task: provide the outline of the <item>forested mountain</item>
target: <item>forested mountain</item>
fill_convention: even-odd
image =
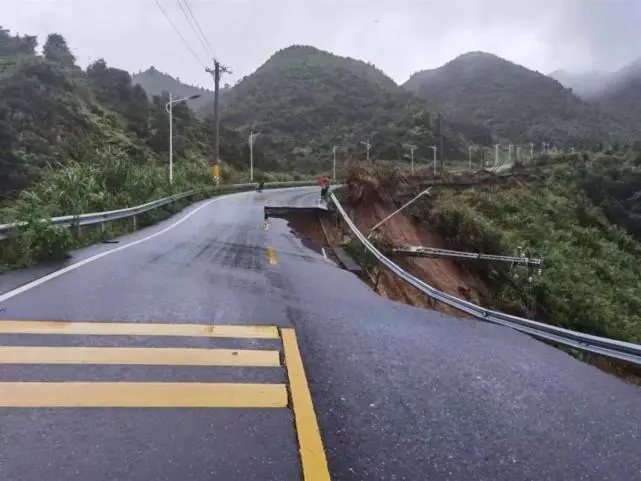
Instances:
[[[459,148],[461,139],[447,124],[437,122],[437,108],[396,85],[394,81],[372,65],[354,59],[341,57],[307,46],[292,46],[276,53],[254,73],[241,80],[222,101],[222,123],[228,127],[237,128],[246,133],[251,129],[262,133],[257,142],[258,149],[277,157],[288,166],[304,163],[311,168],[330,165],[332,146],[337,145],[341,150],[339,157],[357,155],[360,159],[365,157],[365,147],[359,143],[368,137],[372,145],[371,158],[397,159],[408,152],[401,144],[409,142],[418,146],[417,156],[431,158],[432,154],[429,146],[437,143],[439,124],[444,135],[444,147],[448,156],[461,156]]]
[[[404,84],[407,89],[442,107],[451,118],[460,119],[487,126],[499,140],[518,142],[550,142],[554,145],[581,147],[608,141],[610,132],[616,132],[617,138],[628,141],[634,137],[629,128],[613,114],[580,99],[555,80],[491,54],[471,51],[436,69],[416,73]]]
[[[631,125],[641,126],[641,58],[635,62],[618,71],[608,85],[605,91],[597,100],[601,107],[618,115]]]
[[[557,70],[547,75],[556,80],[565,87],[572,89],[573,93],[584,100],[592,100],[602,95],[613,76],[613,72],[599,71],[599,70],[584,72],[571,72],[564,70]]]
[[[72,164],[100,166],[103,158],[123,158],[128,165],[161,165],[167,163],[168,143],[168,117],[165,109],[166,97],[156,96],[149,100],[141,86],[134,85],[128,72],[106,66],[105,60],[98,60],[84,71],[75,65],[75,60],[63,37],[51,34],[43,47],[43,56],[36,53],[36,36],[13,36],[6,30],[0,28],[0,197],[12,196],[42,176],[43,170],[53,166],[63,168]],[[198,119],[185,104],[175,104],[174,109],[174,151],[177,168],[186,162],[197,162],[205,166],[204,174],[208,175],[208,164],[212,157],[212,140],[211,125]],[[221,154],[228,162],[239,163],[245,155],[238,133],[223,130]]]
[[[214,95],[213,90],[207,89],[186,84],[166,73],[161,72],[152,66],[146,70],[132,75],[132,82],[141,86],[150,97],[163,94],[163,92],[171,93],[174,98],[188,97],[194,95],[199,95],[202,97],[188,101],[188,106],[194,110],[198,111],[213,101]]]

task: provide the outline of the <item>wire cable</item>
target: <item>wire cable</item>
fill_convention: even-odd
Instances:
[[[180,0],[176,0],[176,2],[180,8],[188,22],[191,29],[200,43],[204,50],[206,55],[213,57],[213,53],[206,43],[206,37],[203,41],[203,38],[199,32],[199,27],[194,24],[193,15],[191,18],[190,16]]]
[[[160,4],[159,0],[155,0],[156,4],[170,24],[174,30],[179,36],[182,40],[185,45],[189,50],[200,65],[204,68],[206,68],[205,65],[198,56],[177,27]]]
[[[215,56],[214,51],[211,45],[203,31],[188,2],[188,0],[183,0],[183,1],[195,24],[203,39],[208,47],[208,50],[213,59]]]

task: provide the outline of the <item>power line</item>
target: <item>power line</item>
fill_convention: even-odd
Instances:
[[[170,24],[174,30],[180,37],[185,45],[189,50],[200,65],[204,68],[206,68],[204,63],[203,63],[195,52],[176,26],[163,8],[159,2],[159,0],[155,0],[156,4]]]
[[[205,51],[206,55],[210,55],[213,57],[210,52],[206,44],[201,37],[191,18],[190,17],[180,1],[181,0],[176,0],[176,2],[182,11],[184,15],[187,20],[192,31],[196,36],[196,37]]]
[[[188,0],[183,0],[183,4],[184,3],[196,26],[208,48],[208,51],[212,58],[215,58],[214,50],[213,49],[205,34],[204,33],[188,2]]]

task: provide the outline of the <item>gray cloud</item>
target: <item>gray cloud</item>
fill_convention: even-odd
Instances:
[[[469,50],[485,50],[544,73],[558,68],[581,70],[596,68],[615,69],[641,56],[641,0],[635,0],[322,0],[188,0],[218,57],[235,71],[227,80],[232,82],[250,73],[277,50],[292,44],[307,44],[374,63],[400,83],[417,70],[436,67]],[[184,45],[152,0],[0,0],[3,26],[15,32],[37,34],[42,42],[47,33],[57,31],[66,37],[82,66],[102,56],[112,65],[132,71],[142,70],[151,65],[191,83],[210,86],[212,80]],[[211,63],[174,0],[159,0],[204,64]]]

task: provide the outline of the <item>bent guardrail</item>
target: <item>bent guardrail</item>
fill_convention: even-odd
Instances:
[[[229,184],[188,191],[153,201],[137,206],[110,211],[91,213],[61,216],[48,219],[42,219],[42,221],[68,228],[71,227],[79,227],[99,224],[103,225],[109,222],[130,218],[136,219],[136,216],[152,210],[200,193],[204,191],[223,192],[230,190],[238,190],[256,188],[258,183],[245,183],[243,184]],[[25,225],[27,222],[15,222],[17,223],[0,224],[0,240],[10,237],[17,232],[17,229]],[[316,185],[315,181],[288,181],[286,182],[277,182],[265,183],[265,186],[271,188]]]
[[[430,297],[477,318],[505,326],[528,334],[537,338],[583,351],[589,352],[624,361],[641,366],[641,345],[616,340],[583,333],[487,309],[438,290],[404,270],[381,253],[357,228],[333,193],[329,196],[339,213],[350,229],[363,245],[376,259],[401,278]]]

